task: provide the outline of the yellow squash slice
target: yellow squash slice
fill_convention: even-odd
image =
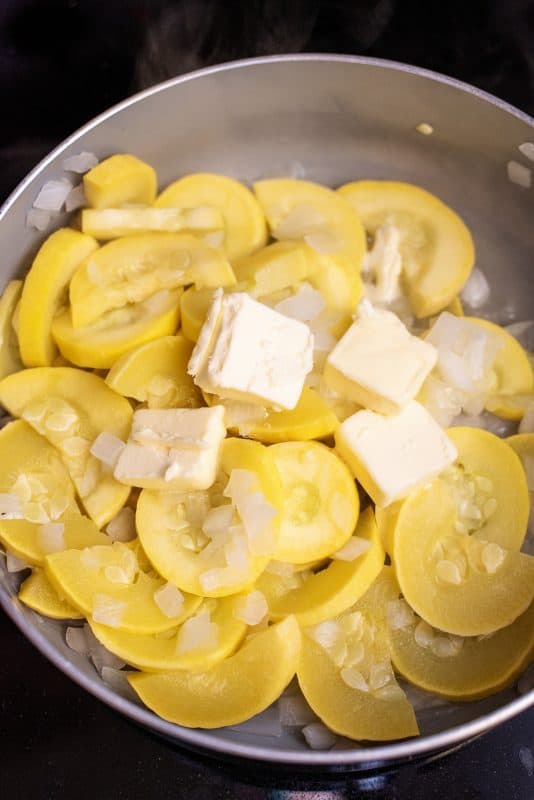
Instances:
[[[130,350],[162,336],[173,335],[179,326],[181,289],[160,291],[140,303],[135,303],[104,314],[101,319],[91,325],[74,328],[72,324],[71,311],[67,310],[55,318],[52,327],[53,336],[63,356],[70,362],[79,366],[100,369],[109,369],[123,355]]]
[[[411,305],[417,317],[421,318],[435,314],[446,308],[460,291],[469,275],[474,263],[474,247],[470,232],[458,215],[435,196],[419,187],[406,183],[390,181],[358,181],[341,186],[338,192],[351,206],[360,218],[368,234],[374,236],[378,228],[386,224],[394,226],[400,230],[401,239],[399,248],[402,260],[402,278]]]
[[[167,208],[124,208],[84,209],[81,213],[81,221],[82,231],[100,240],[109,240],[133,234],[144,234],[152,232],[163,232],[172,233],[185,232],[194,234],[205,233],[222,230],[223,224],[222,215],[218,209],[204,207],[193,209]]]
[[[290,682],[296,671],[299,657],[301,636],[298,625],[292,617],[288,618],[249,639],[235,654],[205,672],[192,672],[184,670],[157,675],[138,673],[130,675],[128,680],[143,702],[160,717],[186,727],[215,728],[238,724],[261,712],[273,703]]]
[[[394,567],[403,596],[412,609],[428,624],[445,632],[461,636],[478,636],[492,633],[513,623],[529,606],[534,596],[534,558],[514,550],[507,550],[494,542],[486,542],[469,534],[456,532],[457,510],[456,497],[447,482],[438,478],[427,487],[409,496],[402,505],[394,534]]]
[[[21,417],[57,447],[75,485],[86,511],[99,528],[110,521],[125,504],[130,489],[115,480],[110,472],[89,451],[96,437],[105,431],[125,441],[128,437],[132,416],[132,409],[128,401],[109,388],[101,377],[69,367],[43,367],[24,370],[7,377],[0,382],[0,401],[13,415]]]
[[[224,234],[221,238],[221,247],[231,261],[258,250],[267,243],[267,228],[263,214],[255,197],[245,185],[224,175],[205,173],[189,174],[171,184],[156,199],[155,206],[159,208],[174,207],[195,208],[201,206],[207,206],[220,210],[224,221]]]
[[[72,278],[69,291],[72,324],[76,328],[94,323],[105,313],[135,303],[140,303],[161,290],[170,290],[194,283],[197,289],[223,287],[235,284],[235,276],[229,263],[220,251],[209,247],[190,234],[149,233],[124,237],[108,243],[92,254],[79,266]]]
[[[282,480],[283,500],[279,539],[274,558],[292,563],[303,563],[325,557],[344,546],[353,533],[359,516],[359,499],[353,478],[345,465],[329,447],[315,442],[285,442],[271,446],[269,451]]]
[[[12,280],[6,286],[0,300],[0,379],[23,368],[20,353],[17,333],[13,324],[15,311],[19,302],[23,284],[21,280]]]
[[[392,595],[386,569],[383,579],[380,575],[361,600],[340,616],[306,629],[303,634],[302,649],[297,675],[300,687],[309,705],[328,727],[336,733],[352,738],[379,741],[415,736],[419,732],[413,708],[395,680],[389,656],[389,643],[384,623],[385,601]]]
[[[205,502],[205,512],[226,506],[230,513],[224,530],[210,536],[204,532],[205,520],[195,520],[193,512],[189,508],[192,501],[182,494],[144,489],[137,504],[136,521],[140,541],[149,559],[161,575],[184,591],[208,597],[222,597],[240,592],[253,584],[266,566],[276,546],[279,529],[279,510],[282,504],[282,493],[275,465],[268,449],[256,442],[230,438],[223,441],[221,449],[220,473],[216,483],[208,493],[196,493],[197,502]],[[267,536],[266,548],[251,548],[244,538],[243,519],[235,510],[232,515],[230,503],[223,494],[233,470],[246,471],[251,478],[252,484],[248,492],[250,498],[259,494],[262,503],[268,504],[263,533]],[[235,542],[243,542],[236,556],[239,563],[232,559],[228,551],[235,552]]]
[[[66,303],[69,282],[82,261],[97,249],[97,242],[91,237],[69,228],[62,228],[50,235],[43,244],[34,260],[23,286],[19,312],[18,333],[21,356],[25,366],[51,366],[57,354],[57,348],[52,336],[51,327],[55,317]]]
[[[520,550],[525,536],[530,508],[528,488],[521,462],[508,443],[488,431],[469,427],[456,427],[448,430],[448,435],[458,450],[458,460],[441,478],[448,483],[456,500],[457,512],[455,531],[463,533],[468,533],[481,540],[494,543],[506,549]]]
[[[534,389],[534,372],[528,356],[522,346],[513,336],[500,326],[483,319],[466,317],[467,320],[485,329],[495,337],[499,344],[493,368],[496,379],[495,388],[486,405],[487,410],[505,419],[520,420],[523,415],[523,409],[514,402],[514,395],[519,395],[532,393]]]
[[[394,666],[402,676],[421,689],[433,692],[453,701],[463,701],[479,699],[499,691],[516,679],[530,659],[534,645],[534,604],[514,622],[490,636],[478,637],[463,637],[449,636],[432,628],[417,618],[409,625],[392,631],[390,635],[391,655]]]
[[[153,572],[144,572],[134,550],[126,544],[115,542],[111,545],[90,547],[83,550],[68,550],[50,555],[45,560],[45,569],[48,578],[58,593],[87,617],[113,628],[136,634],[154,634],[171,629],[188,617],[198,606],[198,597],[184,595],[184,602],[176,615],[168,616],[156,602],[157,592],[165,586],[165,581]]]
[[[99,641],[109,650],[129,664],[147,672],[165,672],[179,670],[203,671],[212,667],[231,655],[241,643],[247,630],[246,624],[237,619],[233,614],[237,598],[231,597],[202,602],[199,596],[197,607],[189,606],[191,616],[187,619],[194,623],[196,616],[209,613],[209,625],[215,625],[212,639],[193,647],[186,637],[188,621],[183,622],[171,635],[145,635],[129,633],[96,623],[90,619],[89,623],[93,632]]]
[[[46,527],[43,532],[42,526],[24,519],[0,520],[0,542],[12,553],[31,565],[43,566],[45,558],[49,553],[69,549],[80,549],[96,545],[104,545],[109,544],[109,539],[104,533],[100,532],[93,521],[73,509],[66,511],[54,521],[63,526],[63,530],[58,533],[57,538],[52,534],[49,541],[47,538]]]
[[[174,408],[181,407],[194,408],[202,405],[200,392],[187,372],[187,365],[193,349],[192,343],[180,335],[161,337],[131,350],[118,359],[108,373],[105,379],[108,386],[121,395],[133,398],[141,402],[146,402],[149,408]]]
[[[19,600],[35,611],[47,617],[57,619],[77,619],[84,618],[82,614],[65,600],[60,597],[49,581],[44,571],[40,569],[35,569],[32,573],[22,584],[18,593]]]
[[[208,312],[213,300],[214,290],[208,289],[198,290],[192,286],[185,290],[181,297],[180,304],[182,327],[182,332],[186,338],[193,342],[197,341]]]
[[[274,619],[281,619],[290,614],[294,615],[301,626],[314,625],[342,613],[356,602],[369,588],[384,566],[384,551],[380,542],[372,508],[368,508],[361,514],[355,534],[362,546],[360,555],[349,561],[334,559],[328,566],[304,580],[301,586],[273,597],[269,604],[270,616]],[[257,588],[262,589],[262,575]]]
[[[273,237],[282,240],[303,240],[319,253],[332,256],[343,255],[349,259],[355,271],[359,273],[365,252],[365,233],[361,221],[345,198],[328,188],[312,182],[294,179],[268,179],[255,182],[253,189],[267,218]]]
[[[151,166],[131,154],[118,154],[105,159],[85,174],[83,180],[84,191],[88,204],[95,208],[111,208],[128,204],[151,204],[155,199],[157,188],[157,177],[155,171]]]

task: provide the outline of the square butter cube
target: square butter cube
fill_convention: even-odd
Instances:
[[[188,366],[188,371],[202,390],[229,399],[260,404],[274,408],[291,410],[297,405],[306,377],[313,367],[313,335],[305,323],[289,318],[254,300],[246,293],[235,293],[224,295],[219,290],[215,295]]]
[[[397,414],[387,416],[368,410],[358,411],[342,423],[335,435],[337,451],[375,503],[383,507],[407,495],[415,488],[434,477],[456,460],[457,454],[455,446],[431,415],[417,401],[411,401]]]
[[[437,351],[433,346],[411,334],[394,313],[374,308],[370,313],[356,320],[343,336],[328,356],[324,372],[324,380],[330,388],[367,408],[386,414],[395,413],[416,396],[422,384],[435,365],[437,358]]]
[[[224,420],[225,410],[221,405],[209,408],[189,409],[140,409],[134,413],[129,440],[121,452],[115,467],[114,476],[119,482],[138,487],[177,491],[205,490],[213,484],[217,473],[220,448],[226,433]]]

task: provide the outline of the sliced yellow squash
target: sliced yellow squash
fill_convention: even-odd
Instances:
[[[207,173],[189,174],[169,185],[156,199],[155,206],[159,208],[172,207],[180,207],[193,208],[201,206],[207,206],[218,209],[221,213],[224,221],[224,234],[221,238],[221,245],[228,258],[232,260],[245,256],[264,246],[267,240],[267,228],[264,217],[255,197],[244,184],[223,175]]]
[[[470,535],[456,532],[457,508],[454,493],[445,481],[437,479],[427,487],[413,494],[405,500],[401,508],[394,535],[394,567],[403,596],[416,613],[428,624],[445,632],[461,636],[478,636],[492,633],[513,623],[529,606],[534,596],[534,558],[514,550],[507,550],[494,542],[486,542]]]
[[[304,580],[301,586],[281,594],[269,603],[269,611],[272,619],[281,619],[290,614],[294,615],[301,626],[313,625],[340,614],[355,603],[369,588],[384,566],[384,551],[380,542],[372,508],[368,508],[361,514],[355,534],[361,547],[361,554],[352,560],[333,560],[328,566]],[[261,577],[258,587],[261,589]]]
[[[231,655],[241,643],[247,630],[246,624],[236,618],[233,614],[238,597],[231,597],[203,602],[199,596],[197,608],[189,604],[190,616],[188,620],[194,621],[194,616],[210,611],[208,624],[215,625],[213,639],[193,647],[184,634],[184,622],[170,635],[135,634],[107,627],[89,619],[90,626],[97,639],[109,650],[129,664],[147,672],[165,672],[179,670],[203,671],[212,667]]]
[[[24,282],[19,310],[18,333],[21,356],[25,366],[51,366],[57,354],[57,348],[52,336],[51,327],[55,317],[66,303],[68,286],[72,276],[83,260],[97,249],[97,242],[91,237],[69,228],[62,228],[50,235],[41,247]]]
[[[276,545],[279,528],[279,510],[282,504],[282,496],[278,475],[268,448],[256,442],[230,438],[224,441],[221,448],[220,475],[211,490],[200,498],[205,500],[208,509],[226,508],[230,513],[224,530],[210,536],[203,531],[205,521],[191,519],[187,499],[181,494],[144,489],[137,504],[136,522],[140,540],[148,558],[161,575],[184,591],[208,597],[222,597],[240,592],[253,584],[266,566]],[[259,493],[268,507],[263,530],[268,539],[264,554],[250,548],[243,538],[243,519],[232,510],[223,493],[233,470],[246,471],[252,482],[248,492],[251,498]],[[235,534],[243,544],[237,556],[239,563],[228,561],[228,548],[233,544],[225,538],[227,529],[229,534]]]
[[[100,369],[108,369],[125,353],[132,349],[162,336],[173,335],[179,326],[181,289],[163,290],[143,301],[104,314],[101,319],[91,325],[73,328],[70,309],[55,317],[52,327],[52,334],[63,356],[70,362],[79,366]]]
[[[477,637],[452,637],[430,627],[417,618],[409,625],[392,631],[390,635],[392,661],[400,674],[419,688],[432,692],[454,701],[463,701],[479,699],[500,691],[515,679],[530,660],[534,643],[534,604],[510,625],[489,636]]]
[[[200,392],[187,372],[187,365],[193,349],[192,343],[179,334],[175,336],[165,336],[146,343],[127,352],[117,360],[106,376],[105,381],[113,390],[126,397],[130,397],[142,402],[146,402],[149,408],[197,407],[202,404]]]
[[[486,405],[487,410],[505,419],[520,420],[523,415],[523,409],[518,405],[514,403],[514,396],[531,393],[534,389],[534,373],[528,355],[518,341],[510,333],[500,326],[483,319],[466,317],[467,320],[476,324],[490,332],[500,344],[493,367],[496,379],[496,386]]]
[[[402,260],[402,279],[411,305],[417,318],[430,316],[446,308],[460,291],[469,275],[474,263],[474,246],[470,232],[459,216],[435,196],[421,188],[410,184],[392,181],[372,181],[364,180],[343,185],[338,191],[359,216],[367,233],[374,236],[378,228],[385,224],[392,225],[399,229],[401,236],[399,248]]]
[[[268,221],[272,235],[277,239],[303,240],[320,254],[332,256],[345,255],[350,261],[355,271],[360,271],[365,251],[365,233],[361,221],[345,198],[328,188],[312,182],[295,179],[267,179],[256,182],[253,187],[255,193]]]
[[[95,208],[104,208],[115,207],[127,204],[151,204],[155,199],[157,187],[157,178],[154,168],[132,155],[128,154],[116,154],[102,161],[84,175],[83,181],[84,191],[88,204]]]
[[[87,512],[99,527],[110,521],[125,504],[130,489],[115,480],[108,469],[89,452],[96,437],[104,431],[126,441],[131,424],[132,409],[128,401],[108,387],[103,379],[94,374],[68,367],[42,367],[25,370],[7,377],[0,382],[0,401],[11,414],[24,418],[33,428],[44,436],[58,449]]]
[[[19,280],[12,280],[7,285],[4,290],[0,299],[0,379],[23,368],[20,353],[17,333],[13,324],[14,316],[21,294],[23,283]]]
[[[188,617],[198,606],[198,598],[186,594],[180,609],[175,615],[169,616],[162,611],[156,600],[158,591],[165,587],[165,581],[154,573],[142,571],[134,550],[126,544],[115,542],[111,545],[90,547],[83,550],[68,550],[47,556],[45,560],[45,569],[48,578],[58,593],[87,617],[113,628],[136,634],[154,634],[171,629]]]
[[[236,653],[205,672],[178,671],[155,675],[136,673],[129,676],[128,680],[143,702],[160,717],[187,727],[214,728],[238,724],[261,712],[277,699],[295,675],[299,657],[301,636],[298,625],[292,617],[288,618],[249,639]]]
[[[292,563],[303,563],[326,557],[343,546],[353,534],[359,516],[359,500],[354,481],[347,467],[330,448],[316,442],[284,442],[270,447],[269,451],[282,482],[283,500],[279,539],[274,558]]]
[[[18,593],[18,598],[26,605],[44,616],[56,619],[79,619],[84,617],[74,607],[60,597],[49,581],[42,569],[35,569],[32,573],[22,584]]]
[[[222,215],[218,209],[204,207],[194,209],[168,208],[122,208],[84,209],[81,213],[81,221],[82,231],[100,240],[107,240],[135,234],[144,234],[152,232],[160,232],[175,233],[184,231],[190,233],[205,233],[222,229],[223,223]]]

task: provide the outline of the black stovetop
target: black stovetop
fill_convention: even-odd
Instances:
[[[235,58],[294,51],[355,53],[398,60],[438,70],[485,89],[534,114],[534,0],[450,0],[446,4],[408,0],[157,0],[0,0],[0,82],[3,110],[0,132],[0,201],[54,145],[94,115],[137,90],[184,71]],[[41,657],[0,611],[0,798],[127,800],[229,798],[297,800],[334,800],[367,796],[375,798],[518,800],[534,799],[534,709],[526,713],[445,758],[423,766],[408,765],[389,775],[360,777],[298,776],[290,772],[262,771],[245,763],[231,767],[184,752],[141,730],[81,690]]]

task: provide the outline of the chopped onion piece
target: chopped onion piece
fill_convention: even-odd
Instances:
[[[184,501],[185,510],[187,519],[190,524],[196,527],[201,527],[205,521],[210,510],[210,499],[208,493],[198,491],[193,493],[189,493],[185,496]]]
[[[37,537],[39,545],[45,554],[60,552],[66,549],[66,544],[64,535],[65,527],[63,523],[49,522],[40,526],[37,531]]]
[[[93,632],[88,623],[84,623],[83,629],[88,649],[89,656],[98,672],[101,673],[104,666],[120,669],[125,666],[125,662],[105,648],[96,637]]]
[[[478,268],[474,268],[469,277],[461,292],[461,299],[469,306],[475,310],[481,307],[488,301],[490,294],[490,289],[489,284],[483,272]]]
[[[302,726],[317,721],[317,716],[310,707],[302,694],[298,694],[287,696],[281,696],[278,701],[278,706],[281,725],[289,727]]]
[[[52,218],[52,214],[48,211],[41,209],[32,208],[27,212],[26,219],[26,226],[29,228],[33,228],[41,232],[47,230]]]
[[[218,625],[211,621],[211,616],[209,610],[202,610],[185,621],[180,628],[177,637],[176,653],[179,654],[191,651],[197,649],[214,649],[218,643]]]
[[[228,482],[223,492],[224,496],[230,498],[233,504],[237,506],[238,500],[251,492],[257,483],[257,479],[254,473],[249,470],[241,469],[232,469]]]
[[[340,676],[345,684],[354,689],[364,692],[369,692],[369,685],[360,671],[353,666],[348,667],[343,667],[340,672]]]
[[[169,618],[177,617],[182,613],[184,604],[184,597],[182,593],[177,587],[170,583],[166,583],[165,585],[157,589],[154,593],[154,600],[156,604],[165,616]]]
[[[272,554],[276,544],[271,524],[273,519],[278,513],[275,508],[268,503],[261,492],[255,492],[237,501],[236,505],[248,537],[250,551],[253,555],[264,556]]]
[[[230,536],[224,546],[224,551],[226,562],[228,566],[244,572],[248,570],[249,566],[249,553],[248,542],[245,531],[241,525],[235,525],[230,528]]]
[[[284,731],[280,722],[278,710],[276,704],[272,705],[259,714],[235,726],[230,726],[227,730],[254,736],[279,737],[283,735]]]
[[[106,528],[106,533],[112,541],[126,542],[131,541],[136,538],[135,513],[130,507],[126,506],[120,510],[117,514],[109,523]]]
[[[65,158],[62,163],[62,166],[65,171],[69,171],[80,174],[87,172],[99,163],[98,159],[95,154],[83,150],[82,152]]]
[[[309,322],[317,317],[325,309],[325,301],[321,293],[314,289],[309,283],[303,282],[296,293],[281,301],[274,306],[274,310],[291,318],[304,322]]]
[[[217,230],[215,231],[211,231],[203,235],[203,240],[205,243],[207,245],[214,248],[219,248],[223,246],[225,241],[225,232],[221,230]]]
[[[254,590],[236,602],[234,609],[234,617],[242,621],[248,625],[253,626],[257,625],[265,618],[268,613],[268,605],[264,594],[258,590]]]
[[[71,182],[64,178],[57,180],[51,180],[46,182],[42,187],[33,203],[33,208],[51,212],[57,212],[61,211],[66,199],[72,188]]]
[[[0,493],[0,519],[10,520],[11,519],[23,519],[24,516],[20,500],[16,493]]]
[[[200,575],[199,580],[202,588],[204,592],[215,591],[223,587],[232,586],[242,581],[246,577],[246,573],[231,567],[215,567],[204,572]]]
[[[387,602],[386,613],[389,626],[393,630],[399,630],[408,627],[414,622],[415,618],[414,613],[408,604],[404,599],[398,599]]]
[[[337,736],[321,722],[313,722],[302,728],[302,733],[308,746],[313,750],[329,750],[337,741]]]
[[[126,671],[109,666],[104,665],[100,671],[101,677],[104,683],[106,684],[117,693],[127,699],[138,702],[138,698],[135,692],[130,685],[128,681],[128,677],[129,671]]]
[[[126,608],[126,602],[118,600],[116,598],[100,593],[95,593],[93,597],[93,604],[92,615],[94,620],[110,627],[115,628],[120,627],[123,615]]]
[[[232,504],[226,504],[210,509],[202,525],[202,530],[208,537],[213,538],[227,533],[234,517],[234,508]]]
[[[333,560],[334,559],[351,562],[369,550],[371,544],[369,541],[357,536],[352,536],[345,545],[332,555]]]
[[[84,628],[80,627],[76,627],[68,626],[65,632],[65,638],[67,646],[72,650],[82,655],[89,655],[89,647]]]
[[[532,173],[531,169],[516,161],[510,160],[507,164],[507,172],[509,181],[523,188],[530,188],[532,180]]]
[[[125,443],[120,439],[114,435],[108,432],[101,432],[94,440],[90,448],[90,453],[96,458],[110,468],[114,468],[121,453],[125,447]]]
[[[24,560],[9,552],[6,552],[6,568],[8,573],[17,573],[24,570],[29,568],[29,566]]]
[[[66,212],[71,212],[80,209],[87,205],[87,202],[84,190],[83,184],[80,184],[72,188],[65,201],[65,208]]]

